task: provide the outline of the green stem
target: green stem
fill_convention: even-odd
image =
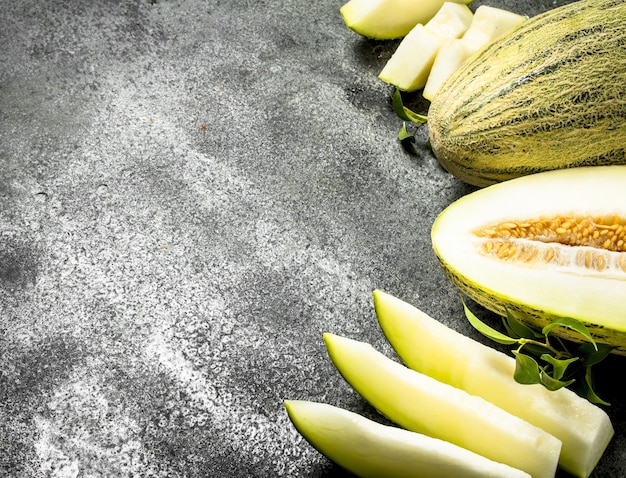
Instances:
[[[544,348],[555,355],[555,358],[559,359],[565,357],[572,357],[568,352],[562,352],[550,345],[550,344],[546,337],[546,343],[542,342],[532,339],[520,338],[518,342],[520,345],[516,352],[520,352],[525,345],[530,344],[538,346]]]

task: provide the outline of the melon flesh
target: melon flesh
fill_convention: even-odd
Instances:
[[[381,327],[391,345],[408,367],[472,394],[479,396],[505,410],[543,429],[562,441],[561,455],[559,461],[560,466],[577,477],[585,478],[589,476],[605,450],[614,433],[609,417],[603,410],[567,389],[552,392],[540,385],[521,385],[513,379],[515,363],[513,358],[461,334],[439,322],[413,306],[377,289],[374,293],[375,310]]]
[[[554,478],[562,443],[555,437],[483,399],[424,375],[388,358],[366,343],[327,333],[324,337],[331,360],[348,383],[364,398],[382,414],[405,429],[447,441],[493,460],[527,472],[534,478]]]
[[[440,87],[445,81],[459,66],[464,61],[472,55],[477,50],[473,50],[461,39],[450,39],[442,45],[437,53],[432,65],[430,72],[423,90],[422,94],[425,99],[432,101]]]
[[[472,12],[466,5],[450,2],[446,2],[432,19],[424,25],[420,24],[416,25],[401,42],[392,56],[387,62],[379,75],[380,79],[404,91],[414,91],[423,87],[426,83],[433,63],[440,48],[447,40],[460,37],[467,29],[471,23],[473,16]]]
[[[359,34],[366,37],[384,40],[401,38],[405,36],[418,24],[425,24],[435,16],[444,3],[444,0],[350,0],[339,9],[347,27]],[[472,0],[459,0],[455,3],[468,4]]]
[[[572,317],[586,324],[597,341],[620,347],[618,353],[626,353],[626,241],[626,202],[623,197],[626,180],[626,166],[594,166],[544,172],[507,181],[474,192],[449,205],[434,222],[431,235],[434,251],[447,274],[462,291],[482,305],[505,316],[505,308],[540,329],[556,317]],[[566,328],[555,328],[554,332],[571,339]]]
[[[450,443],[406,430],[381,424],[350,411],[330,405],[307,401],[292,400],[284,402],[288,415],[296,428],[311,445],[332,461],[351,472],[363,478],[442,478],[453,477],[476,478],[531,478],[528,474],[520,470],[493,461]]]
[[[463,38],[467,43],[479,48],[496,39],[518,26],[528,18],[507,10],[485,5],[481,5],[476,10],[472,23],[463,36]]]
[[[528,18],[506,10],[485,5],[481,5],[477,8],[470,25],[461,38],[452,38],[445,42],[438,51],[423,91],[424,98],[432,101],[439,88],[443,83],[460,65],[464,61],[483,47],[512,30]]]

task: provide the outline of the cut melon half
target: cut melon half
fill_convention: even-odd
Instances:
[[[384,40],[401,38],[405,36],[418,24],[424,24],[431,20],[444,4],[444,0],[350,0],[340,8],[340,12],[347,27],[359,34],[371,38]],[[468,4],[472,0],[458,0],[457,3]]]
[[[479,396],[505,410],[543,429],[562,441],[561,455],[559,461],[560,466],[577,477],[585,478],[589,476],[601,457],[614,433],[609,417],[603,410],[567,389],[552,392],[540,385],[521,385],[513,379],[515,363],[513,358],[478,342],[448,327],[411,305],[377,289],[373,294],[376,313],[383,332],[394,349],[408,367],[472,394]]]
[[[527,472],[534,478],[553,478],[556,470],[561,444],[557,438],[483,399],[424,375],[388,358],[366,343],[327,333],[324,337],[330,358],[343,377],[358,393],[381,413],[392,421],[405,429],[447,441],[490,459]]]
[[[626,354],[626,348],[626,206],[624,193],[626,182],[626,165],[585,167],[557,170],[529,175],[490,186],[467,195],[448,206],[434,222],[431,234],[434,251],[446,274],[461,291],[483,306],[501,315],[506,315],[506,311],[539,330],[556,318],[571,317],[584,323],[598,342],[618,347],[615,352]],[[567,328],[557,327],[552,332],[574,340],[579,338]]]
[[[512,30],[525,21],[527,17],[502,9],[489,6],[481,5],[477,9],[473,17],[472,22],[467,30],[461,38],[452,38],[443,43],[436,55],[423,91],[424,98],[432,101],[440,87],[445,81],[460,65],[464,61],[486,45]]]
[[[447,442],[392,426],[384,425],[347,410],[331,405],[308,401],[289,400],[284,402],[289,417],[297,430],[315,449],[340,466],[362,478],[431,478],[452,477],[475,478],[531,478],[528,474],[520,470],[493,461]]]
[[[442,45],[449,39],[460,37],[467,29],[471,23],[473,14],[467,5],[450,2],[446,2],[432,19],[428,23],[416,25],[401,42],[392,56],[387,62],[379,75],[380,79],[404,91],[414,91],[424,87],[437,53]]]

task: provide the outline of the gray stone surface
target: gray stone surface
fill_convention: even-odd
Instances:
[[[289,424],[281,401],[298,398],[324,401],[376,417],[331,366],[322,343],[322,332],[329,331],[368,341],[392,355],[374,319],[370,291],[379,287],[416,305],[460,331],[480,339],[465,323],[457,291],[446,281],[431,251],[429,229],[438,212],[471,189],[442,171],[426,147],[426,130],[419,131],[417,151],[405,151],[395,138],[400,124],[390,108],[390,89],[376,78],[396,43],[367,41],[346,29],[338,12],[341,1],[256,0],[0,1],[0,477],[315,477],[348,476],[305,443]],[[623,385],[617,383],[604,392],[616,404],[610,411],[618,433],[593,477],[624,476]],[[532,14],[556,5],[547,1],[520,4],[495,0],[489,4]],[[603,369],[608,376],[624,364],[617,358]]]

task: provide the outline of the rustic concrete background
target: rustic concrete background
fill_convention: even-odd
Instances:
[[[397,43],[364,40],[345,28],[338,11],[342,1],[252,0],[0,1],[0,477],[325,477],[346,475],[301,440],[288,421],[281,402],[288,398],[320,400],[376,416],[333,370],[322,343],[322,332],[329,331],[368,341],[391,355],[374,318],[370,291],[379,287],[416,305],[465,334],[477,336],[464,322],[457,291],[445,280],[430,249],[429,229],[438,212],[470,189],[441,170],[426,147],[426,130],[419,131],[417,151],[405,151],[395,138],[400,123],[390,108],[390,89],[376,77]],[[616,405],[609,411],[619,432],[593,477],[624,476],[623,386],[619,381],[603,390]],[[522,3],[495,0],[489,4],[531,15],[557,4],[540,0]],[[624,363],[616,358],[602,369],[608,378]]]

